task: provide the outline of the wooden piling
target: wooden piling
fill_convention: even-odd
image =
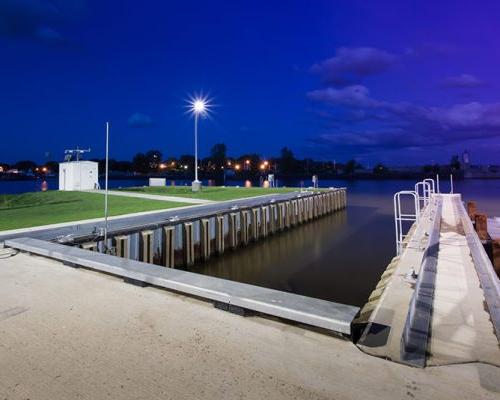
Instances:
[[[250,225],[251,239],[255,241],[259,239],[259,209],[254,207],[251,211],[251,218]]]
[[[217,215],[215,218],[215,233],[216,251],[219,255],[223,254],[225,249],[224,242],[224,216],[222,215]]]
[[[269,210],[268,206],[262,206],[260,210],[261,223],[260,224],[260,233],[261,237],[265,237],[264,238],[268,236],[268,210]]]
[[[489,238],[487,227],[487,215],[482,213],[476,213],[475,216],[475,229],[477,233],[480,240],[488,240]]]
[[[154,248],[153,243],[153,239],[154,239],[152,230],[147,230],[142,232],[141,230],[139,240],[140,240],[139,244],[140,258],[141,261],[147,263],[153,263]]]
[[[250,212],[247,210],[245,210],[241,212],[240,218],[240,222],[241,242],[245,245],[247,245],[250,239],[251,234],[250,229],[249,221],[250,219]]]
[[[230,213],[228,216],[229,238],[229,246],[233,249],[235,249],[238,245],[238,233],[237,220],[238,214],[236,213]]]
[[[475,215],[478,211],[477,207],[477,203],[474,201],[468,201],[467,204],[467,212],[471,220],[474,221],[475,219]]]
[[[121,235],[114,237],[114,246],[116,250],[115,252],[116,256],[124,258],[129,258],[129,239],[128,235]]]
[[[188,222],[183,224],[183,252],[184,258],[183,260],[186,266],[192,266],[194,263],[194,241],[193,222]]]
[[[165,267],[174,268],[175,262],[175,229],[172,225],[163,227],[162,249],[162,253],[163,264]]]
[[[492,243],[492,253],[493,265],[498,277],[500,277],[500,239],[493,239],[491,245]]]
[[[273,234],[276,232],[277,228],[277,206],[276,204],[272,204],[269,208],[269,212],[270,216],[269,221],[269,231],[272,235]]]
[[[207,217],[200,220],[200,255],[201,259],[205,261],[209,259],[211,255],[210,221]]]

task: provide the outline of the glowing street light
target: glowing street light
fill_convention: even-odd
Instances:
[[[198,121],[199,117],[207,117],[210,107],[210,103],[208,97],[194,97],[189,100],[189,111],[194,117],[194,125],[195,147],[195,179],[192,183],[192,191],[199,191],[201,188],[201,183],[198,179]]]

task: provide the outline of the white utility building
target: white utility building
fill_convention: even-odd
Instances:
[[[70,161],[68,162],[59,163],[59,190],[68,191],[98,189],[98,163],[91,161]]]

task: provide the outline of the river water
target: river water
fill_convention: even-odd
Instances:
[[[332,180],[319,182],[322,187],[347,187],[348,199],[347,209],[311,222],[234,252],[229,251],[222,257],[214,257],[209,262],[190,268],[194,272],[347,304],[363,306],[395,252],[395,240],[393,216],[393,194],[400,190],[413,190],[414,182],[410,180],[360,180],[354,181]],[[463,195],[464,200],[476,200],[479,209],[491,216],[500,216],[500,180],[464,180],[455,182],[454,189]],[[41,183],[32,181],[10,182],[0,181],[0,193],[10,192],[15,193],[38,190]],[[146,185],[145,180],[122,180],[110,181],[110,188]],[[449,182],[441,182],[441,192],[449,192]],[[300,181],[283,182],[289,186],[300,186]],[[49,188],[56,189],[56,180],[49,180]],[[180,185],[188,182],[176,182]]]

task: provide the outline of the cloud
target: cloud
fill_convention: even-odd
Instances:
[[[130,127],[137,128],[145,128],[150,127],[154,125],[154,123],[153,119],[149,116],[145,114],[141,113],[135,113],[130,116],[128,120],[128,124]]]
[[[386,51],[380,49],[369,47],[360,47],[354,48],[342,47],[337,50],[335,57],[330,58],[312,66],[310,71],[319,75],[324,84],[341,85],[357,82],[364,77],[381,73],[386,71],[396,63],[398,57]]]
[[[485,85],[485,82],[474,76],[469,74],[460,74],[462,75],[452,76],[448,77],[442,80],[441,86],[449,88],[475,88],[480,87]]]
[[[311,91],[307,95],[311,100],[337,105],[360,108],[370,108],[379,106],[379,102],[369,97],[369,92],[368,88],[362,85],[352,85],[340,89],[332,88],[328,88]]]
[[[31,40],[50,45],[70,44],[70,40],[64,36],[61,30],[64,26],[82,13],[85,7],[83,0],[2,0],[0,3],[0,35],[14,39]]]
[[[375,152],[390,148],[391,149],[427,148],[431,146],[441,146],[457,144],[467,140],[498,140],[500,136],[500,103],[486,103],[472,102],[443,107],[427,107],[405,102],[389,102],[373,98],[367,88],[361,85],[353,85],[342,89],[328,88],[313,91],[308,93],[309,98],[324,107],[317,114],[320,118],[339,123],[330,125],[311,140],[316,145],[352,151]],[[324,112],[325,106],[329,111]]]

